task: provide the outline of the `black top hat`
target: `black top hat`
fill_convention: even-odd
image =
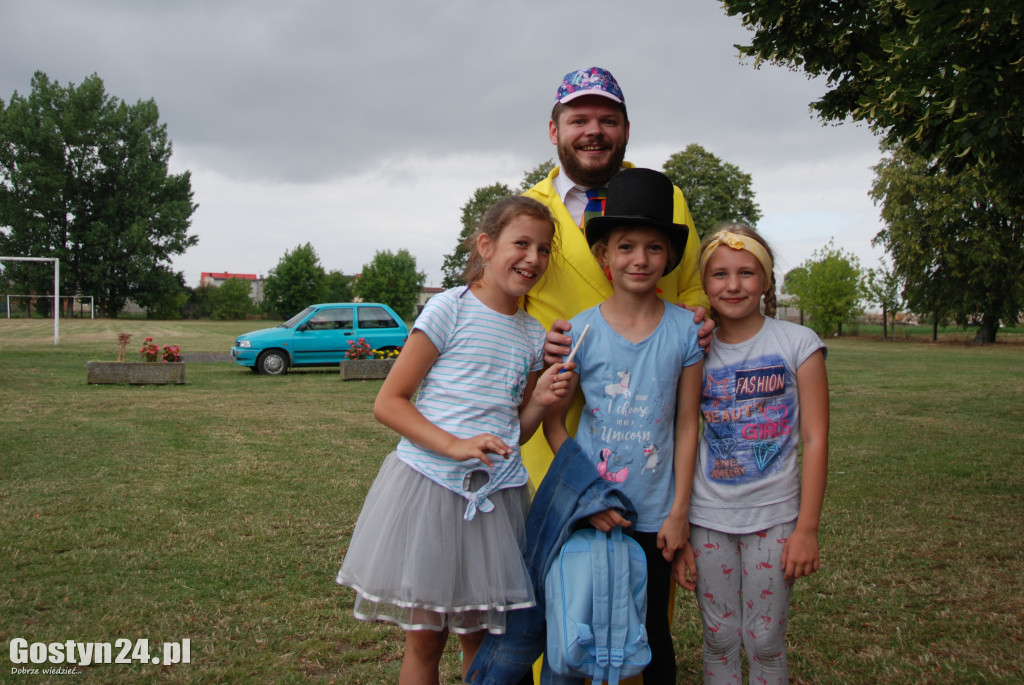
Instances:
[[[586,225],[585,232],[588,244],[592,247],[607,236],[612,229],[626,227],[647,227],[659,229],[664,232],[675,252],[675,258],[666,265],[665,275],[676,267],[681,259],[686,245],[689,228],[684,224],[673,223],[674,188],[667,176],[655,170],[639,168],[627,168],[616,173],[608,183],[604,216],[590,218]]]

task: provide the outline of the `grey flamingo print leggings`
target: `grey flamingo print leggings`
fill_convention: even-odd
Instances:
[[[729,534],[692,525],[690,539],[696,558],[698,572],[697,599],[704,628],[704,648],[703,652],[704,682],[710,685],[741,683],[741,647],[747,650],[751,684],[789,684],[785,644],[787,621],[793,582],[785,580],[780,561],[784,543],[796,526],[794,520],[762,531],[745,534]]]

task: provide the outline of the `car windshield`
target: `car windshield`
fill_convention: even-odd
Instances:
[[[311,312],[315,309],[312,307],[307,307],[280,325],[280,327],[291,328],[295,327],[299,323]]]

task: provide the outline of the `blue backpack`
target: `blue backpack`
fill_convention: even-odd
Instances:
[[[610,533],[589,529],[575,531],[565,542],[545,579],[547,638],[546,657],[553,672],[562,676],[589,678],[595,682],[606,681],[612,685],[642,672],[651,659],[645,624],[647,605],[647,568],[643,550],[635,540],[623,535],[621,527],[614,527]]]

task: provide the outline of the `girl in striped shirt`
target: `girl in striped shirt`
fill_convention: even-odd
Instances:
[[[385,460],[367,496],[337,581],[356,590],[354,613],[358,619],[391,621],[406,630],[406,649],[399,682],[437,681],[439,664],[450,631],[457,634],[468,666],[486,632],[503,633],[506,611],[534,606],[532,587],[519,548],[530,497],[519,446],[537,430],[546,408],[568,393],[570,373],[557,364],[542,373],[545,330],[518,303],[545,272],[552,250],[554,223],[546,207],[527,197],[509,197],[494,204],[469,242],[470,254],[465,285],[433,296],[417,320],[408,341],[375,400],[374,417],[401,435],[397,448]]]

